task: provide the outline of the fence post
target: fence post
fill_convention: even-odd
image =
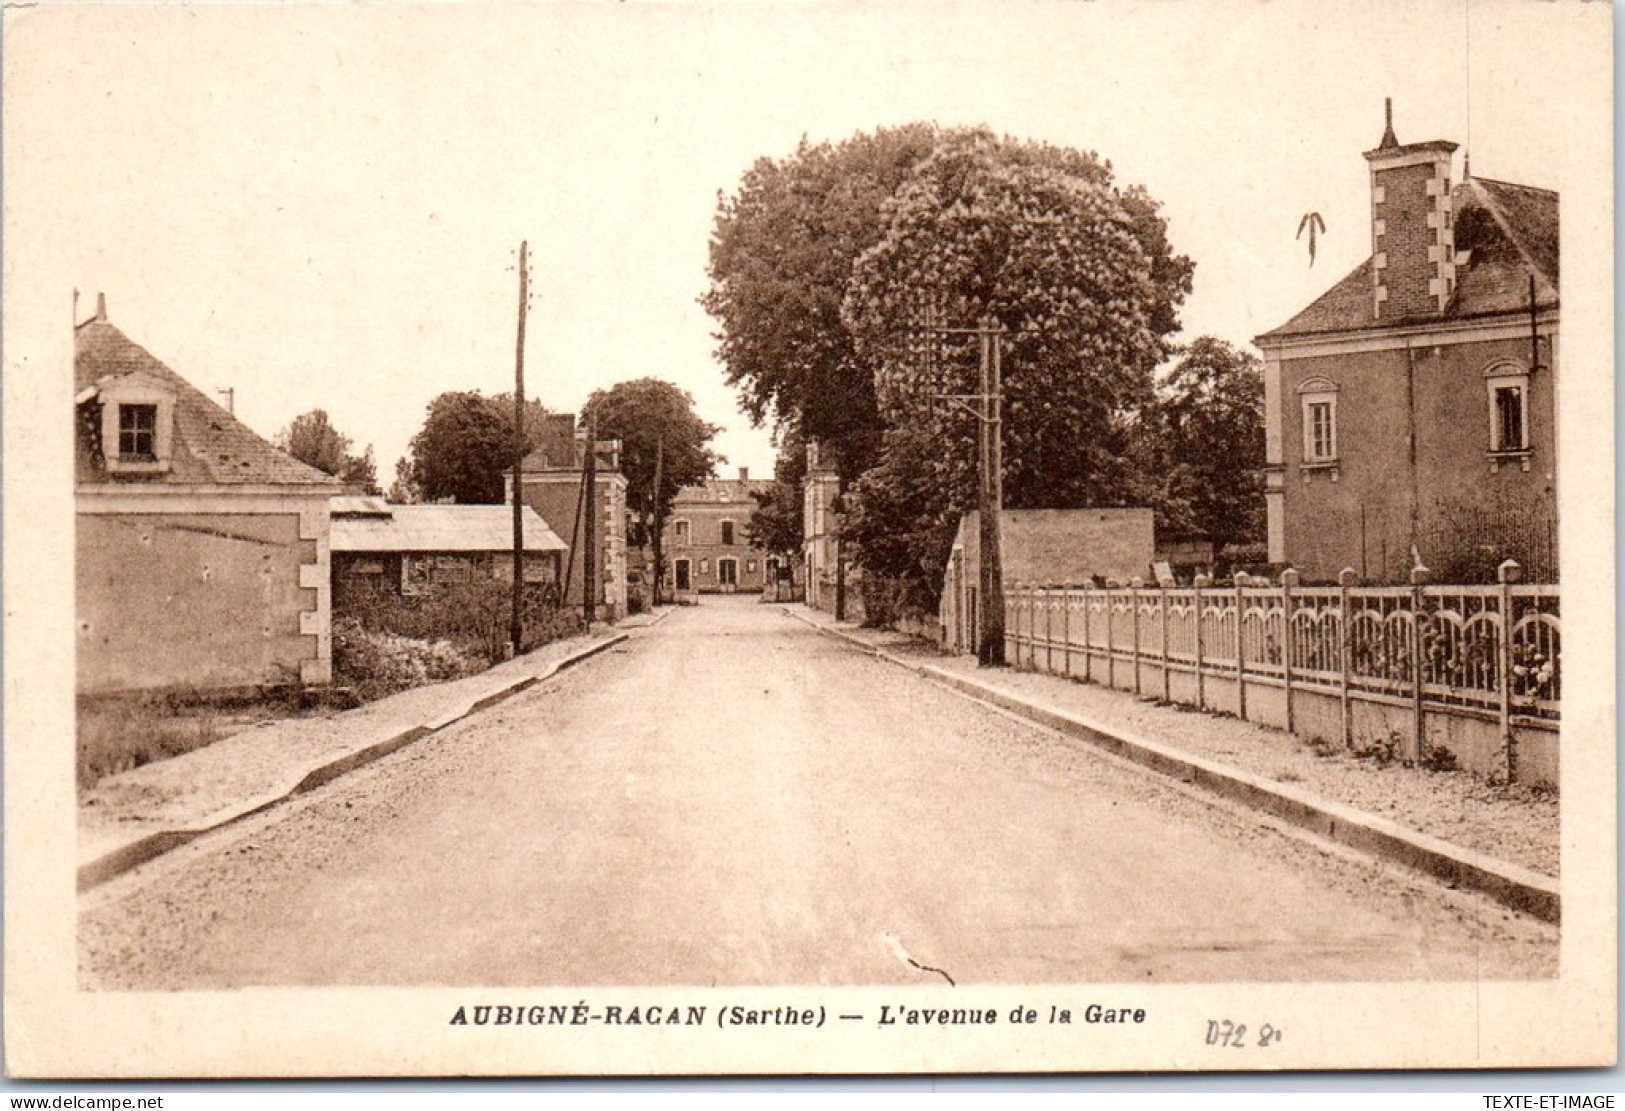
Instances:
[[[1085,682],[1092,682],[1092,650],[1091,627],[1091,598],[1092,580],[1085,580],[1082,585],[1083,595],[1084,640],[1085,670]]]
[[[1106,651],[1108,667],[1108,678],[1107,685],[1116,690],[1115,677],[1115,645],[1114,632],[1115,618],[1114,614],[1115,604],[1115,593],[1118,588],[1114,580],[1108,580],[1106,596],[1106,614],[1107,620]]]
[[[1236,672],[1238,707],[1238,715],[1243,721],[1247,720],[1245,660],[1244,651],[1244,589],[1251,579],[1245,572],[1237,571],[1234,576],[1235,619]]]
[[[1282,572],[1281,579],[1283,623],[1283,635],[1282,654],[1286,725],[1287,733],[1295,732],[1292,659],[1293,606],[1292,591],[1299,581],[1299,574],[1295,569],[1289,567]]]
[[[1140,592],[1144,584],[1143,579],[1137,576],[1130,581],[1133,620],[1132,625],[1133,647],[1132,651],[1134,692],[1138,697],[1142,692],[1140,636]]]
[[[1412,640],[1413,730],[1412,759],[1419,764],[1426,757],[1426,748],[1424,699],[1424,658],[1423,631],[1424,613],[1423,606],[1425,585],[1429,570],[1419,563],[1410,570],[1412,618]]]
[[[1070,662],[1071,639],[1070,634],[1070,616],[1072,584],[1068,582],[1062,582],[1062,609],[1063,671],[1065,677],[1071,679]]]
[[[1500,632],[1498,649],[1499,693],[1499,722],[1505,754],[1506,779],[1509,784],[1515,782],[1517,777],[1517,746],[1511,723],[1512,647],[1513,619],[1511,586],[1521,579],[1522,567],[1510,558],[1497,567],[1501,611]]]
[[[1161,660],[1163,687],[1163,702],[1171,702],[1171,691],[1167,591],[1166,584],[1159,579],[1159,611],[1161,631]]]
[[[1044,586],[1044,622],[1046,657],[1046,672],[1053,675],[1053,599],[1051,595],[1052,587]]]
[[[1357,579],[1356,571],[1346,567],[1339,574],[1340,601],[1339,616],[1340,721],[1341,741],[1345,749],[1352,749],[1352,727],[1350,694],[1351,640],[1350,588]]]
[[[1195,636],[1196,702],[1197,709],[1205,710],[1204,654],[1203,649],[1203,589],[1213,582],[1211,575],[1200,573],[1193,578],[1193,601]]]

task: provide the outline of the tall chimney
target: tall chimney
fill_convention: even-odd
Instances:
[[[740,466],[738,469],[740,483],[749,482],[749,470],[747,466]]]
[[[95,317],[96,321],[105,322],[107,319],[106,297],[104,292],[98,292],[97,297],[97,308]]]
[[[1450,176],[1455,143],[1439,140],[1405,145],[1398,143],[1393,129],[1391,99],[1385,102],[1385,130],[1378,147],[1364,153],[1370,167],[1373,295],[1373,319],[1392,320],[1444,312],[1454,291],[1455,272],[1453,219]]]

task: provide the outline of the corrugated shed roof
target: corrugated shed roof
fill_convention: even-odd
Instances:
[[[495,552],[512,552],[512,509],[510,505],[387,505],[388,514],[343,515],[335,506],[331,522],[331,545],[334,552]],[[523,510],[524,543],[526,552],[564,551],[567,547],[535,510],[527,506]],[[336,504],[373,499],[333,498]]]
[[[167,472],[118,481],[196,485],[256,485],[339,486],[338,480],[295,459],[255,433],[203,393],[127,337],[100,316],[76,328],[75,373],[76,395],[129,377],[151,383],[174,395],[171,466]],[[81,442],[76,459],[76,479],[81,482],[107,482],[112,478]]]
[[[1528,310],[1528,277],[1536,276],[1536,308],[1550,308],[1559,305],[1559,195],[1554,191],[1471,177],[1453,188],[1457,264],[1455,292],[1444,312],[1398,319],[1374,319],[1372,313],[1372,282],[1369,258],[1283,325],[1258,337],[1259,341],[1294,336],[1388,328],[1399,325],[1457,320]]]

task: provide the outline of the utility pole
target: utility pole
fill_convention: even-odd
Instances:
[[[663,499],[661,493],[663,478],[663,437],[658,435],[653,488],[653,534],[651,538],[651,545],[654,556],[651,584],[651,607],[658,607],[660,603],[660,591],[663,578]]]
[[[585,519],[585,543],[583,557],[583,613],[586,626],[590,630],[595,614],[597,591],[601,589],[601,578],[597,570],[597,540],[596,454],[597,450],[596,407],[592,407],[588,415],[587,453],[584,462],[584,477],[586,506]]]
[[[1004,599],[1000,539],[1003,501],[1002,488],[1002,350],[1005,328],[986,315],[976,328],[930,327],[923,330],[939,334],[976,335],[979,340],[979,393],[967,395],[945,394],[933,396],[975,417],[978,423],[978,452],[979,598],[977,655],[979,666],[1002,666],[1005,661]]]
[[[512,568],[510,636],[513,657],[517,657],[522,652],[523,638],[522,598],[524,576],[523,571],[524,552],[522,482],[523,459],[525,454],[524,394],[524,356],[528,287],[528,241],[522,241],[519,254],[519,297],[516,354],[514,425],[515,443],[512,476]]]

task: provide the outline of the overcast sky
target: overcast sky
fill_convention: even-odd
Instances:
[[[712,320],[698,307],[716,201],[757,157],[787,155],[803,135],[817,141],[923,118],[1095,150],[1164,203],[1174,247],[1196,260],[1195,289],[1182,314],[1186,339],[1208,332],[1239,343],[1281,322],[1367,255],[1366,162],[1382,131],[1383,96],[1393,96],[1399,140],[1470,140],[1476,174],[1560,189],[1585,117],[1607,109],[1608,10],[1600,4],[1472,3],[1402,3],[1134,4],[639,4],[399,7],[170,6],[7,12],[5,121],[8,375],[36,364],[64,374],[71,290],[82,290],[81,319],[105,290],[114,324],[203,389],[235,388],[238,415],[269,436],[300,412],[321,406],[358,445],[373,443],[386,486],[431,397],[445,390],[512,388],[518,241],[530,240],[536,290],[527,346],[528,391],[554,408],[577,409],[591,389],[647,374],[691,390],[703,415],[729,429],[718,443],[732,464],[772,470],[767,432],[751,430],[713,357]],[[1327,225],[1314,268],[1294,232],[1312,209]]]

